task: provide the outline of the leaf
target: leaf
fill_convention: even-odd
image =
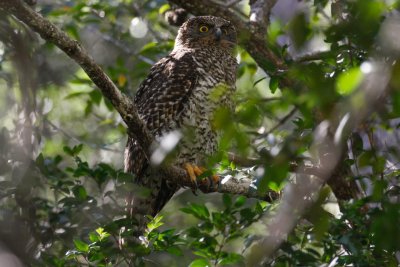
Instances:
[[[67,146],[64,146],[63,149],[65,153],[71,156],[77,156],[81,151],[83,147],[83,145],[81,144],[78,145],[71,148]]]
[[[293,41],[295,48],[301,48],[310,37],[311,33],[311,31],[309,23],[304,12],[300,12],[290,21],[288,26],[290,35]]]
[[[190,204],[189,207],[179,209],[181,210],[181,211],[186,213],[191,214],[200,219],[207,220],[209,219],[210,214],[206,206],[204,205],[198,204],[192,203],[194,204]]]
[[[250,221],[254,218],[256,214],[249,208],[245,208],[241,210],[240,209],[240,214],[242,218],[243,219],[249,221]]]
[[[272,76],[270,79],[269,83],[269,87],[272,94],[274,94],[275,93],[277,89],[279,84],[279,80],[276,76]]]
[[[75,186],[72,190],[72,191],[74,195],[78,200],[83,201],[87,199],[87,194],[86,190],[83,186],[79,185]]]
[[[100,241],[99,236],[98,234],[94,232],[90,232],[89,235],[89,240],[92,242],[96,242]]]
[[[246,201],[246,197],[242,196],[238,196],[240,197],[237,197],[236,202],[235,200],[234,207],[237,208],[238,208],[244,205]]]
[[[189,266],[190,267],[206,267],[211,266],[207,260],[205,259],[197,259],[193,261],[192,261]]]
[[[95,104],[99,105],[102,99],[102,95],[99,90],[94,90],[90,92],[89,95],[91,99]]]
[[[86,106],[84,110],[84,114],[86,117],[92,112],[93,108],[93,103],[91,100],[90,102],[88,101]]]
[[[83,144],[79,144],[79,145],[73,147],[72,150],[72,151],[74,155],[78,155],[81,151],[83,147]]]
[[[157,228],[158,228],[164,224],[161,220],[162,220],[163,216],[159,215],[154,218],[147,224],[148,232],[150,232]]]
[[[82,241],[77,239],[74,239],[73,241],[75,246],[78,251],[83,252],[88,252],[89,250],[89,245]]]
[[[218,262],[220,266],[221,265],[232,265],[237,263],[241,261],[243,261],[243,257],[241,255],[234,253],[229,253],[226,257],[222,257],[224,258]]]
[[[373,162],[374,158],[374,153],[372,151],[368,150],[361,153],[358,159],[358,161],[359,167],[363,167],[368,166]]]
[[[97,233],[100,239],[100,241],[104,240],[105,239],[111,235],[105,231],[104,232],[104,228],[100,227],[96,229],[96,233]]]
[[[232,205],[232,201],[231,197],[227,194],[223,194],[223,202],[224,204],[227,209],[231,208]]]
[[[174,247],[169,247],[165,250],[169,253],[177,256],[182,256],[183,254],[181,249],[177,247],[173,246]]]
[[[348,95],[352,93],[361,83],[363,79],[364,75],[363,74],[359,68],[353,68],[341,74],[340,74],[337,79],[336,86],[336,90],[339,94],[344,95]]]
[[[171,9],[170,5],[169,4],[166,4],[162,5],[159,9],[159,14],[163,14],[170,9]]]
[[[64,99],[69,99],[82,96],[82,95],[86,95],[88,93],[86,92],[76,92],[72,93],[66,96]]]

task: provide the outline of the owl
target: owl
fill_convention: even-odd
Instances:
[[[139,115],[156,141],[160,141],[170,133],[181,133],[182,138],[179,142],[173,164],[186,169],[190,178],[196,184],[196,177],[202,174],[205,159],[217,150],[219,133],[215,130],[212,124],[212,119],[217,109],[224,107],[232,110],[234,106],[232,97],[235,89],[237,62],[233,51],[236,44],[236,32],[234,26],[227,20],[212,16],[200,16],[189,19],[179,29],[172,52],[152,66],[149,74],[139,87],[134,99]],[[176,184],[170,183],[166,180],[150,166],[151,163],[137,141],[130,137],[126,145],[124,161],[125,171],[134,174],[136,183],[148,193],[134,194],[129,198],[128,209],[133,216],[140,221],[146,215],[155,216],[170,199],[179,188]]]

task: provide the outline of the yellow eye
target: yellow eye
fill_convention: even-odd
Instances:
[[[202,25],[199,29],[200,32],[207,32],[209,30],[208,27],[203,25],[203,27]]]

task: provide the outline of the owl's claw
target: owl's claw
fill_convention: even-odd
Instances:
[[[191,180],[192,184],[192,191],[196,196],[196,190],[199,189],[203,192],[207,193],[205,192],[217,191],[218,186],[220,181],[220,179],[218,175],[214,175],[207,177],[201,179],[200,184],[198,182],[198,177],[204,174],[207,170],[203,167],[201,167],[187,163],[184,166]]]
[[[195,195],[196,194],[195,192],[198,188],[197,182],[197,178],[195,172],[194,167],[198,167],[193,165],[192,165],[188,163],[187,162],[184,166],[189,176],[192,183],[192,191]]]

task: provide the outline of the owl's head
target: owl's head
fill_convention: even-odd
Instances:
[[[234,26],[228,21],[219,17],[209,16],[198,16],[190,19],[183,24],[180,28],[175,43],[175,47],[196,48],[219,47],[229,50],[232,50],[236,44],[236,31]]]

